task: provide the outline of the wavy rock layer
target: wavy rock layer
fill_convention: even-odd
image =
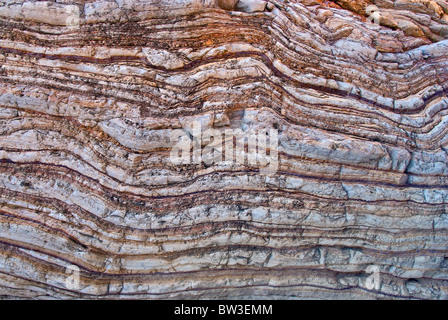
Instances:
[[[0,295],[9,298],[389,298],[448,299],[448,44],[447,1],[237,1],[79,1],[46,2],[0,1]],[[225,166],[200,164],[174,165],[170,160],[170,131],[185,127],[197,119],[206,128],[276,129],[279,135],[279,168],[275,175],[262,175],[257,167],[239,164]],[[375,3],[382,15],[381,25],[368,22],[365,6]],[[67,266],[80,268],[79,286],[67,286]],[[368,286],[371,266],[379,268],[379,285]]]

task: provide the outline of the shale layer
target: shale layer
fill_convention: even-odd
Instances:
[[[159,299],[236,299],[357,298],[448,299],[448,2],[419,0],[345,1],[209,0],[25,1],[0,1],[0,296],[4,298]],[[169,156],[174,144],[169,135],[176,129],[187,130],[194,121],[200,121],[204,129],[276,130],[278,134],[278,170],[273,174],[262,174],[257,166],[246,163],[174,164]],[[79,279],[68,286],[67,278],[74,275],[79,269]]]

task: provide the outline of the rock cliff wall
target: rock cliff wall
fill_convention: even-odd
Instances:
[[[24,1],[0,1],[0,295],[5,298],[141,298],[145,299],[250,298],[391,298],[448,299],[448,39],[448,2],[439,0],[317,1],[206,0]],[[201,131],[220,132],[228,147],[238,143],[223,134],[228,131],[276,133],[279,142],[266,152],[277,159],[275,170],[264,172],[255,163],[231,161],[173,161],[173,132],[183,133],[191,151],[204,148],[211,139],[195,134],[193,127],[200,122]],[[213,140],[218,151],[221,140]]]

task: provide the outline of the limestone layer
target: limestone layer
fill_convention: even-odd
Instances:
[[[202,0],[30,1],[0,1],[0,296],[4,298],[161,299],[187,299],[210,298],[232,299],[359,298],[448,299],[448,39],[448,1],[405,0],[359,1]],[[262,174],[257,166],[246,164],[174,164],[170,159],[172,130],[188,128],[196,120],[205,128],[253,130],[277,129],[279,169],[272,175]],[[66,280],[79,269],[79,281],[72,286]],[[376,5],[377,11],[365,11],[369,5]],[[380,14],[376,24],[371,14]]]

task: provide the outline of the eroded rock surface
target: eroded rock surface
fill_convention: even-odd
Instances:
[[[347,1],[212,0],[20,1],[0,1],[0,296],[7,298],[235,298],[387,298],[448,299],[448,97],[448,3],[444,1]],[[187,127],[197,120],[207,129],[277,130],[279,167],[275,174],[261,174],[259,168],[248,164],[172,164],[170,132]],[[376,5],[380,23],[372,20],[369,5]]]

